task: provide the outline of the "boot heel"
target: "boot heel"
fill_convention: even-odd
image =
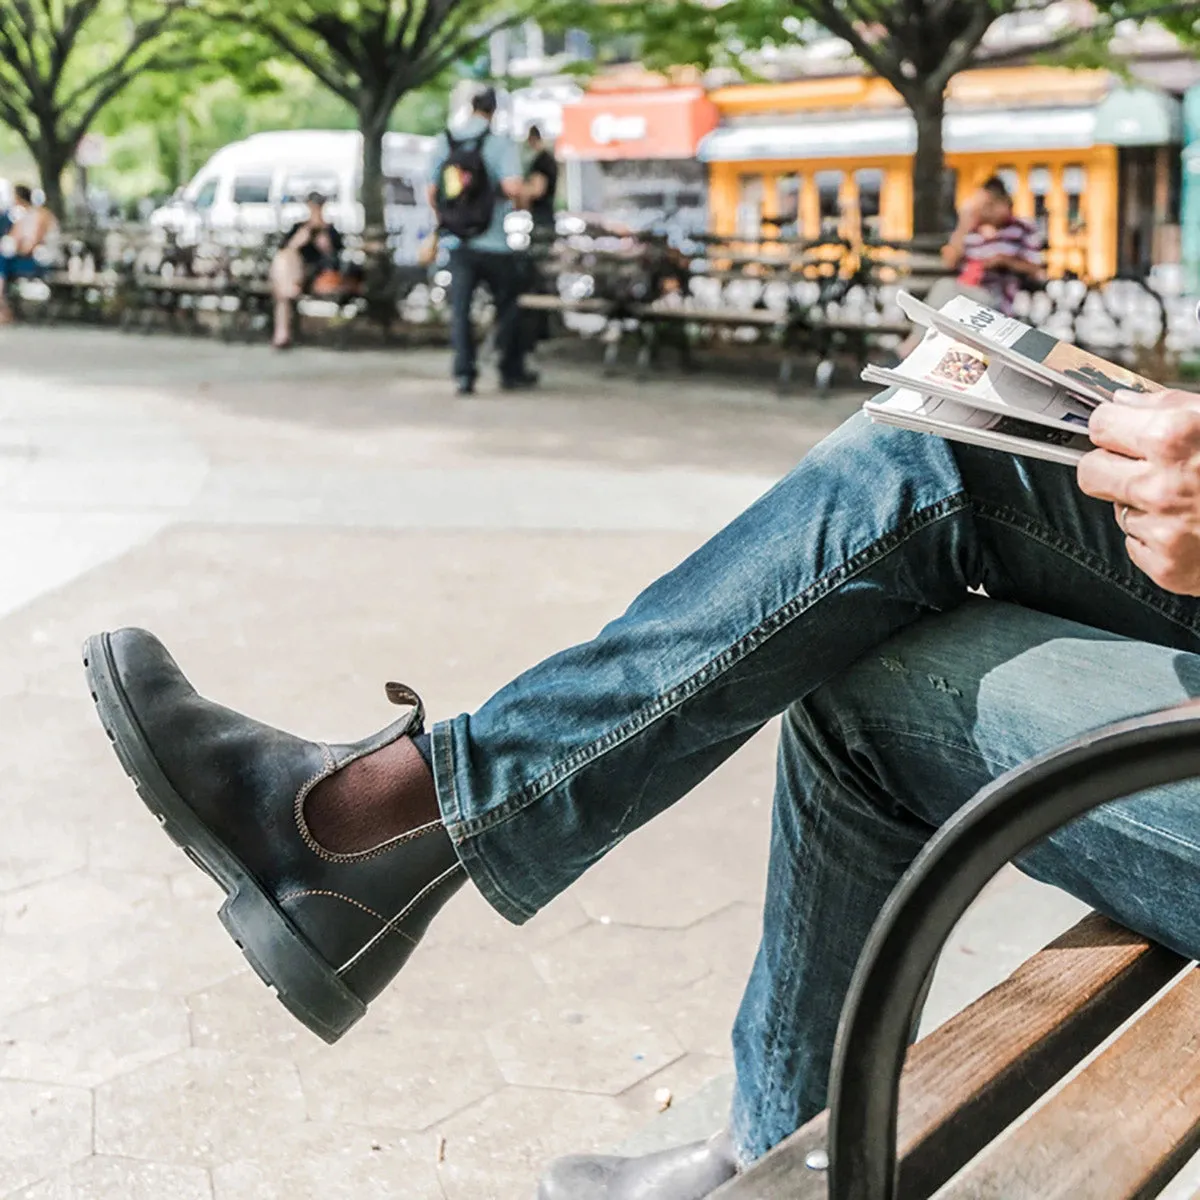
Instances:
[[[334,1044],[367,1012],[366,1005],[345,986],[338,976],[312,949],[272,901],[253,887],[243,885],[226,899],[218,914],[220,920],[258,976],[275,991],[280,1001],[298,1020],[328,1043]]]

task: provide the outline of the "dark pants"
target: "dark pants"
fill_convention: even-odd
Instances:
[[[492,295],[496,310],[495,338],[502,381],[519,379],[525,373],[524,358],[525,351],[520,332],[518,302],[523,276],[522,260],[516,254],[475,250],[469,247],[458,247],[450,255],[451,283],[451,340],[454,353],[454,374],[456,378],[473,380],[477,376],[475,336],[471,318],[472,300],[480,283],[487,285]]]

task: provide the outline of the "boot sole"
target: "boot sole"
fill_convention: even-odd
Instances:
[[[103,726],[123,768],[143,802],[186,856],[223,888],[227,896],[217,915],[257,975],[275,992],[278,999],[294,1017],[329,1044],[335,1043],[367,1012],[367,1006],[345,984],[257,880],[252,872],[214,835],[169,783],[139,724],[118,677],[107,633],[88,638],[83,651],[83,661],[91,694]]]

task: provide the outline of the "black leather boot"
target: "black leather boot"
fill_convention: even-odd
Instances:
[[[738,1173],[732,1144],[727,1134],[721,1133],[704,1142],[636,1158],[608,1156],[578,1156],[562,1159],[552,1164],[539,1187],[538,1200],[702,1200]]]
[[[304,801],[315,786],[349,763],[422,729],[423,710],[418,696],[399,685],[388,685],[389,699],[412,706],[411,714],[373,737],[350,746],[306,742],[199,697],[160,642],[142,629],[94,635],[84,646],[84,662],[93,699],[118,756],[143,801],[192,860],[216,880],[228,895],[218,915],[252,966],[294,1016],[329,1043],[341,1038],[406,962],[434,915],[467,878],[441,822],[410,831],[364,853],[332,854],[317,843],[305,822]]]

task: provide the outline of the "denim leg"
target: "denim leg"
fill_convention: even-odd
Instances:
[[[453,373],[456,379],[474,379],[477,373],[475,333],[472,321],[472,303],[479,280],[474,252],[464,246],[452,250],[450,258],[451,282],[450,291],[451,313],[451,341],[453,353]]]
[[[791,708],[784,718],[763,938],[732,1036],[738,1077],[731,1128],[744,1161],[753,1161],[823,1108],[837,1021],[858,955],[884,901],[929,836],[984,785],[1005,771],[1090,729],[1200,695],[1200,656],[1132,640],[1016,606],[974,599],[950,614],[927,618],[880,646],[839,677]],[[1020,859],[1021,869],[1191,957],[1200,953],[1200,782],[1152,791],[1098,811],[1064,829]]]
[[[443,815],[471,878],[497,910],[515,922],[529,918],[624,837],[685,794],[765,723],[922,615],[956,608],[972,587],[1085,623],[1166,645],[1200,647],[1200,604],[1161,592],[1128,562],[1110,507],[1081,496],[1069,468],[1020,460],[870,423],[859,415],[810,452],[790,475],[675,570],[656,581],[592,641],[552,657],[513,681],[476,711],[433,728],[435,776]]]
[[[524,272],[523,259],[518,254],[490,253],[486,256],[486,277],[495,305],[495,342],[501,380],[518,380],[525,372],[524,355],[525,347],[521,337],[519,299]]]

